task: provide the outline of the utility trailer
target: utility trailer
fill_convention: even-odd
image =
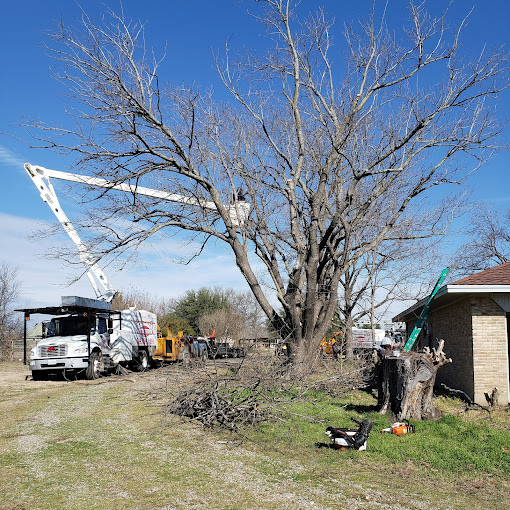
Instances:
[[[232,347],[228,342],[220,342],[216,343],[210,343],[208,351],[209,357],[213,359],[222,358],[230,358],[245,357],[245,352],[243,348]]]
[[[103,373],[115,370],[118,366],[128,367],[136,371],[142,371],[148,368],[157,345],[157,327],[155,314],[142,310],[111,310],[110,304],[104,301],[74,296],[63,296],[61,306],[22,309],[16,310],[23,312],[25,317],[24,340],[24,363],[27,363],[27,345],[26,324],[31,315],[40,314],[51,316],[51,319],[43,321],[43,337],[30,352],[29,366],[34,380],[45,380],[52,374],[83,374],[88,379],[96,379]]]

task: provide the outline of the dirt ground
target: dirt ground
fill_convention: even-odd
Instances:
[[[0,363],[0,510],[45,509],[220,509],[229,510],[262,509],[316,510],[357,509],[400,510],[510,508],[508,502],[498,506],[482,503],[491,501],[489,495],[481,502],[476,494],[491,488],[482,483],[477,488],[464,487],[468,493],[459,498],[456,493],[460,487],[423,477],[419,472],[406,471],[406,466],[393,474],[395,481],[391,484],[386,473],[375,473],[362,461],[344,461],[332,453],[327,463],[314,452],[307,456],[264,451],[255,444],[242,443],[160,412],[166,395],[190,374],[175,366],[122,377],[113,376],[95,381],[32,381],[28,368],[19,363]]]

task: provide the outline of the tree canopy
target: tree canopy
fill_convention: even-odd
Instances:
[[[22,338],[23,328],[23,319],[19,312],[13,310],[19,301],[22,282],[18,278],[18,269],[6,263],[2,262],[0,264],[0,360],[12,360],[14,349],[14,339]]]
[[[462,273],[467,275],[493,267],[510,261],[510,208],[503,214],[499,214],[494,207],[486,204],[476,204],[468,226],[463,233],[467,236],[467,241],[458,250],[452,263],[455,268]]]
[[[200,331],[200,319],[204,316],[209,315],[216,311],[231,308],[231,303],[226,293],[219,289],[211,289],[203,287],[198,290],[188,290],[184,296],[175,301],[171,318],[184,320],[190,325],[194,333],[211,334],[212,332]]]

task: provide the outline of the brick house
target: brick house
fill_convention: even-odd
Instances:
[[[509,368],[510,348],[509,344],[510,330],[510,263],[506,263],[445,285],[438,292],[432,303],[427,321],[413,349],[419,349],[426,346],[435,347],[439,338],[445,342],[444,353],[454,361],[438,370],[436,384],[444,383],[451,388],[462,390],[479,404],[486,404],[484,393],[490,393],[496,387],[500,390],[499,403],[504,405],[509,401],[510,372]],[[425,298],[393,318],[394,322],[405,322],[407,335],[411,333],[417,318],[427,300]]]

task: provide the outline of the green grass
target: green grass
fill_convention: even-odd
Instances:
[[[369,418],[374,424],[368,440],[367,452],[333,452],[338,456],[352,459],[360,457],[374,466],[412,464],[417,467],[426,466],[431,473],[437,473],[443,477],[455,477],[462,473],[483,473],[501,477],[510,477],[510,414],[506,413],[507,427],[504,429],[505,415],[501,414],[503,423],[487,421],[480,423],[470,423],[457,416],[447,414],[437,421],[414,422],[416,433],[399,436],[379,432],[384,428],[389,427],[393,421],[390,415],[381,415],[374,411],[375,400],[366,394],[355,392],[338,402],[323,394],[315,393],[305,402],[287,406],[288,413],[283,421],[261,424],[253,430],[245,430],[247,436],[268,448],[280,451],[310,449],[317,442],[330,442],[324,431],[327,426],[358,428],[349,418],[354,417],[359,420]],[[313,421],[306,417],[314,417]]]

